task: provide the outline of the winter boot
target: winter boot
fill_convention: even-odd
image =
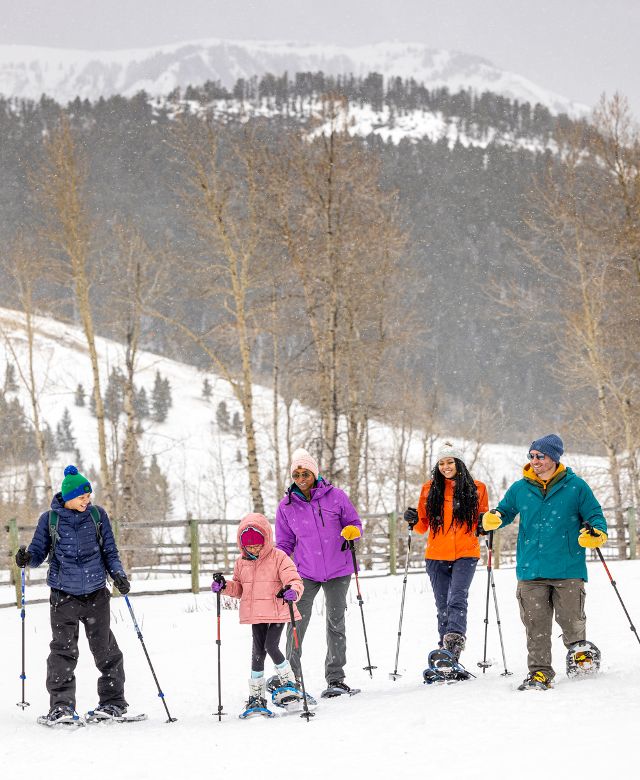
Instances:
[[[265,694],[266,682],[264,677],[260,677],[258,678],[250,678],[249,683],[249,697],[246,703],[246,709],[256,708],[257,707],[266,708],[266,701]]]
[[[530,672],[519,687],[518,685],[518,690],[524,691],[529,689],[540,690],[548,690],[552,688],[552,681],[543,671]]]
[[[444,635],[443,639],[444,649],[448,650],[454,657],[456,661],[458,661],[462,652],[464,649],[466,641],[465,636],[456,632],[449,632]]]

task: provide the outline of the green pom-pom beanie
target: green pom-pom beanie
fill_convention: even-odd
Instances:
[[[61,488],[62,497],[65,502],[82,495],[91,493],[92,489],[91,485],[87,478],[80,474],[74,465],[68,465],[64,471],[64,477]]]

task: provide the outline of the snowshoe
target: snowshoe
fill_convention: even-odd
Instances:
[[[261,697],[250,697],[246,703],[244,711],[239,714],[239,719],[247,719],[256,716],[261,716],[269,718],[275,717],[275,713],[269,710],[266,705],[267,703],[265,698]]]
[[[428,658],[428,666],[423,673],[425,683],[443,682],[450,683],[467,680],[475,676],[464,668],[459,662],[454,654],[448,650],[439,648],[430,652]]]
[[[521,691],[530,690],[539,690],[544,691],[552,689],[552,680],[545,675],[542,671],[537,671],[534,673],[529,673],[517,690]]]
[[[569,648],[566,659],[566,672],[568,677],[573,678],[596,675],[599,670],[601,661],[601,654],[598,648],[592,643],[586,640],[573,643]]]
[[[89,710],[85,716],[86,723],[111,722],[116,722],[120,723],[131,722],[136,722],[144,720],[148,717],[146,714],[138,714],[136,715],[127,713],[127,708],[111,704],[100,705],[93,710]]]
[[[58,706],[52,708],[47,715],[40,716],[36,719],[38,724],[50,727],[80,727],[85,725],[84,720],[78,716],[72,708],[67,706]]]
[[[343,695],[353,696],[361,692],[361,689],[353,688],[349,687],[344,681],[336,681],[338,682],[329,683],[326,689],[321,694],[321,698],[331,698]]]

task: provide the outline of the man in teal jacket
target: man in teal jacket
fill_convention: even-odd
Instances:
[[[584,647],[586,639],[585,592],[584,582],[588,579],[584,548],[600,547],[607,539],[607,525],[600,506],[588,484],[560,462],[564,444],[558,435],[550,434],[532,442],[528,455],[529,463],[523,468],[523,477],[511,486],[495,510],[483,515],[483,529],[488,532],[507,525],[520,515],[516,557],[517,593],[521,617],[526,630],[529,674],[520,688],[549,688],[555,673],[551,664],[551,634],[554,615],[563,632],[562,638],[570,653]]]

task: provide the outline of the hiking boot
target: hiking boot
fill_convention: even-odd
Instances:
[[[462,652],[464,649],[466,641],[465,636],[456,632],[449,632],[444,635],[443,640],[444,649],[448,650],[454,657],[458,661]]]
[[[51,708],[49,712],[45,717],[47,722],[50,724],[74,721],[77,717],[73,708],[69,706],[58,705]]]
[[[548,690],[552,688],[552,679],[547,676],[544,672],[539,671],[529,673],[517,690],[535,689],[542,690]]]
[[[327,688],[322,692],[321,696],[324,698],[328,698],[343,695],[352,695],[359,692],[359,689],[354,689],[350,687],[343,680],[328,683]]]
[[[102,719],[115,719],[124,716],[127,711],[127,706],[123,706],[112,704],[100,704],[92,712],[93,716]]]

